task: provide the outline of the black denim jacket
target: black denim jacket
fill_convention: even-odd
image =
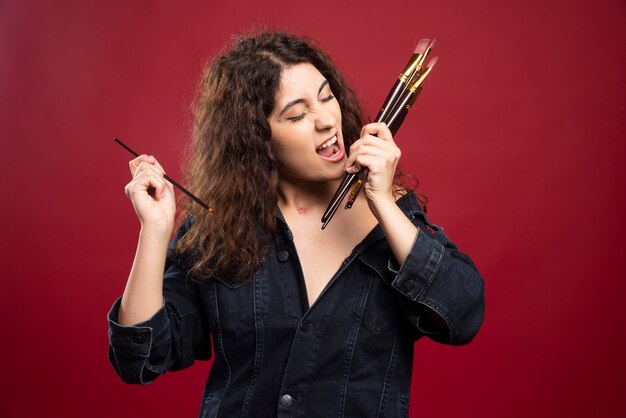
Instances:
[[[421,231],[402,267],[397,266],[381,228],[377,226],[348,256],[313,305],[309,308],[303,276],[291,232],[278,212],[278,236],[254,279],[235,284],[220,278],[199,285],[186,276],[183,261],[169,251],[164,280],[164,306],[149,320],[130,327],[116,323],[121,300],[116,301],[108,315],[110,344],[109,359],[124,382],[146,384],[165,372],[186,368],[196,360],[210,359],[214,350],[214,362],[203,395],[199,417],[407,417],[412,368],[414,342],[424,336],[445,344],[459,345],[468,343],[478,331],[484,315],[483,281],[471,260],[449,241],[442,228],[429,222],[413,194],[409,193],[396,203]],[[437,326],[423,313],[429,308],[443,318],[447,327]],[[184,225],[170,243],[171,248],[186,230]]]

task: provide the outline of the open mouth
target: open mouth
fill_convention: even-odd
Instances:
[[[322,157],[328,159],[333,159],[333,157],[337,157],[341,150],[341,149],[338,143],[337,135],[335,135],[325,142],[316,149],[316,153]]]

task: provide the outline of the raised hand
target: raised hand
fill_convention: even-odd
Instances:
[[[131,201],[143,228],[169,236],[173,230],[175,218],[176,207],[175,196],[172,184],[163,177],[164,171],[162,167],[154,157],[143,154],[129,162],[129,167],[133,178],[125,187],[125,192]]]

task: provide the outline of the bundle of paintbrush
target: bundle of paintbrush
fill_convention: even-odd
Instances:
[[[377,122],[385,122],[394,136],[404,119],[416,100],[422,89],[422,84],[435,64],[438,58],[434,57],[423,69],[424,62],[435,44],[435,40],[421,39],[405,68],[396,81],[389,93],[375,120]],[[367,178],[368,171],[365,167],[358,172],[346,176],[333,197],[321,220],[323,230],[327,225],[347,194],[348,198],[345,209],[351,208]]]

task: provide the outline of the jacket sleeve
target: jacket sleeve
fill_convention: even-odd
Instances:
[[[148,384],[165,372],[179,370],[191,366],[195,359],[206,360],[211,357],[210,335],[207,316],[204,315],[197,284],[189,279],[184,268],[184,261],[172,251],[177,241],[189,228],[188,220],[177,232],[170,242],[166,262],[163,288],[165,305],[148,320],[131,326],[120,325],[117,321],[121,297],[115,301],[108,315],[109,337],[109,360],[122,380],[128,383]]]
[[[484,315],[484,282],[472,260],[465,254],[459,251],[457,246],[449,240],[442,228],[430,222],[421,208],[411,212],[412,223],[419,228],[419,232],[410,252],[402,266],[398,266],[392,255],[387,265],[392,277],[391,286],[399,292],[401,308],[408,321],[421,333],[438,342],[453,345],[461,345],[469,343],[477,333],[482,323]],[[436,232],[430,232],[427,225]]]

